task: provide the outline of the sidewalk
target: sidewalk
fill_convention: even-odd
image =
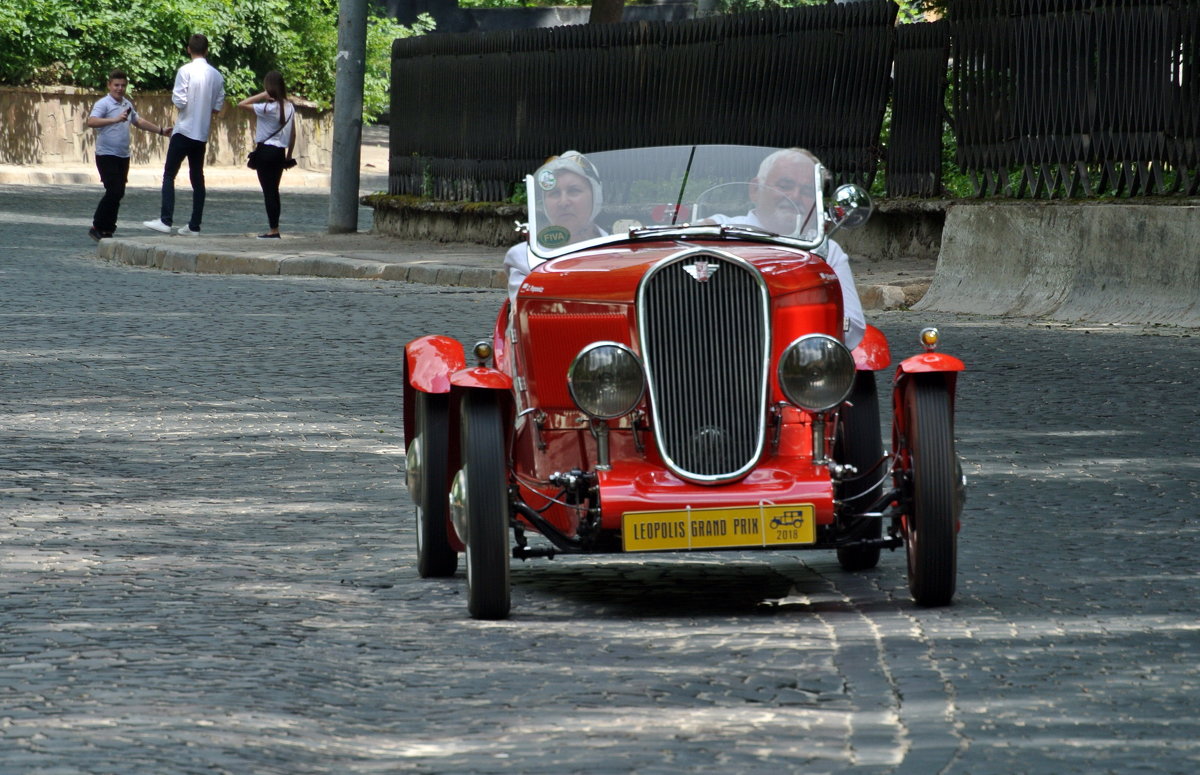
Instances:
[[[504,290],[507,278],[501,264],[503,247],[407,241],[375,233],[332,234],[320,233],[289,233],[279,240],[259,240],[252,235],[204,234],[198,237],[160,235],[147,230],[144,235],[135,233],[101,241],[96,248],[99,258],[119,263],[182,272],[332,277],[406,282]],[[933,260],[901,259],[880,262],[852,261],[857,285],[865,310],[890,309],[915,304],[929,287],[935,269]],[[35,168],[0,164],[0,184],[31,185],[99,185],[95,168],[84,165],[43,165]],[[387,190],[387,127],[368,127],[364,130],[360,172],[360,193]],[[259,190],[256,173],[247,168],[205,167],[205,178],[209,189]],[[285,175],[282,191],[328,191],[329,173],[294,170]],[[129,188],[158,189],[161,184],[161,167],[143,167],[130,170]],[[187,186],[184,170],[177,185]]]
[[[450,286],[499,289],[506,288],[506,275],[501,264],[503,248],[458,243],[446,244],[407,241],[374,233],[286,235],[278,240],[263,240],[250,236],[207,236],[191,237],[148,234],[141,236],[102,240],[97,247],[98,257],[116,262],[180,272],[328,277],[408,282]],[[929,287],[935,264],[928,260],[902,259],[883,262],[853,262],[857,285],[865,310],[892,309],[915,304]]]

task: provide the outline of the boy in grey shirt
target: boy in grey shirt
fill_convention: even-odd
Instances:
[[[127,74],[120,70],[112,70],[107,81],[108,94],[96,102],[86,122],[87,127],[96,129],[95,160],[105,193],[95,211],[89,234],[94,240],[111,237],[115,229],[120,204],[125,192],[130,161],[130,125],[160,135],[170,134],[171,127],[160,127],[140,116],[125,95],[128,84]]]

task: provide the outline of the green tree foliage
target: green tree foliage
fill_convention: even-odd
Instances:
[[[4,0],[0,5],[0,83],[11,85],[64,84],[103,90],[108,72],[115,68],[124,70],[139,90],[170,90],[177,67],[185,61],[187,37],[198,31],[210,40],[210,62],[225,74],[227,94],[238,99],[261,90],[261,76],[273,68],[282,71],[293,94],[326,106],[333,103],[336,65],[338,0],[162,0]],[[431,31],[433,23],[426,15],[409,29],[373,11],[369,20],[363,117],[369,122],[387,109],[392,39]]]

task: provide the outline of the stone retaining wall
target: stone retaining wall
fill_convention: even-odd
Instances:
[[[32,166],[52,164],[92,164],[95,144],[95,132],[84,125],[94,104],[104,93],[68,87],[23,88],[0,87],[0,164]],[[236,107],[236,100],[227,97],[225,109],[214,121],[208,144],[207,165],[240,166],[253,145],[253,115]],[[299,132],[295,153],[302,169],[328,172],[332,155],[332,112],[318,109],[312,104],[302,103],[298,106]],[[174,124],[177,113],[168,93],[131,93],[129,97],[140,114],[155,124]],[[136,165],[163,164],[168,141],[137,129],[131,129],[131,164]]]
[[[934,283],[916,309],[1079,321],[1200,326],[1200,201],[1147,202],[1135,204],[1126,202],[1064,203],[1054,202],[958,204],[949,208]]]
[[[516,223],[527,220],[524,205],[489,203],[440,202],[404,196],[373,194],[362,198],[362,203],[373,208],[373,231],[402,239],[438,242],[461,242],[502,247],[511,246],[522,239],[516,230]]]

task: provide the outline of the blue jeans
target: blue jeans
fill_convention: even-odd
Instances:
[[[203,167],[206,151],[206,143],[191,139],[181,134],[173,134],[167,150],[162,187],[161,210],[160,216],[163,224],[172,225],[175,200],[175,179],[184,159],[188,160],[190,182],[193,190],[193,204],[189,227],[195,231],[199,231],[202,218],[206,194]]]

